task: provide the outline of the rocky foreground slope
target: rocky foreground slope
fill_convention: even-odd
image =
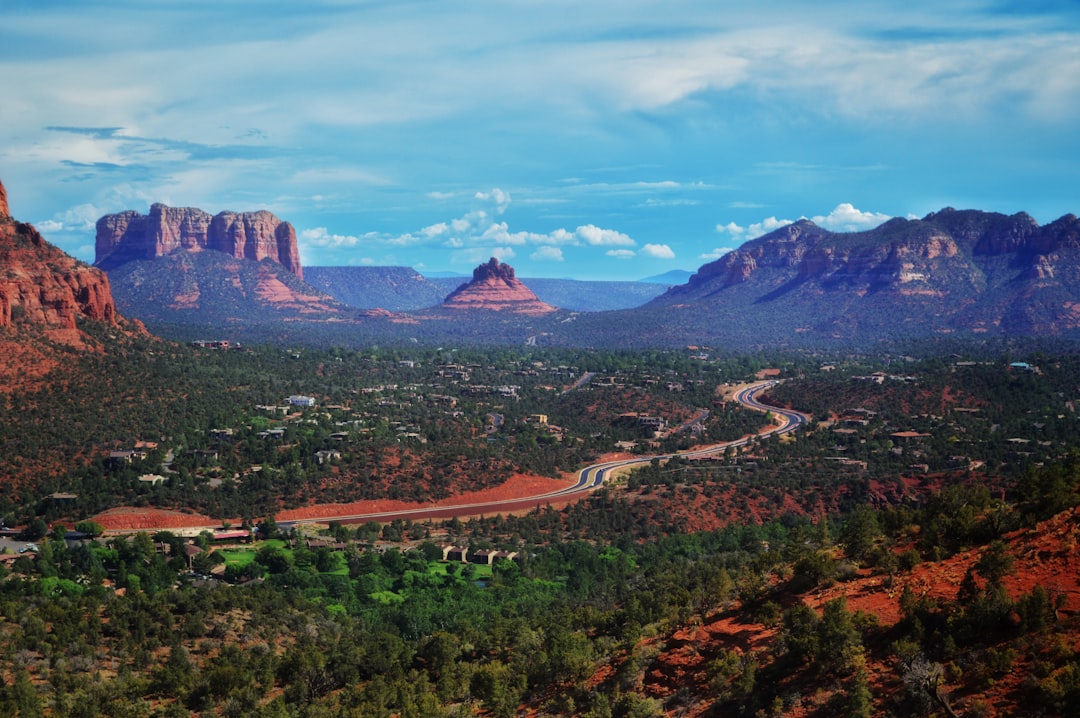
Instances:
[[[76,320],[82,317],[116,325],[118,321],[108,279],[104,273],[73,258],[47,242],[32,225],[16,221],[10,215],[6,191],[0,184],[0,267],[4,268],[0,281],[0,327],[9,329],[24,325],[33,325],[46,329],[52,339],[73,340],[77,338]]]

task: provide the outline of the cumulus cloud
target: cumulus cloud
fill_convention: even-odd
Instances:
[[[603,229],[591,224],[578,227],[576,231],[578,237],[585,241],[587,244],[595,246],[633,246],[636,244],[634,240],[628,236],[615,230]]]
[[[493,188],[490,192],[478,192],[474,195],[476,199],[487,202],[492,202],[496,208],[496,212],[501,214],[511,202],[511,198],[509,193],[497,188]]]
[[[530,256],[531,259],[539,261],[564,261],[563,253],[561,248],[553,246],[543,246],[534,251]]]
[[[604,254],[619,259],[629,259],[637,255],[633,250],[621,249],[615,249],[613,250],[609,250]]]
[[[890,219],[890,215],[876,212],[859,210],[850,203],[839,203],[829,214],[813,216],[809,219],[819,226],[835,232],[853,232],[870,230]],[[736,239],[749,239],[757,237],[794,222],[796,220],[780,219],[773,216],[747,226],[741,226],[733,222],[716,225],[717,232],[727,234]]]
[[[329,232],[327,228],[323,227],[301,230],[299,239],[301,244],[315,247],[330,248],[339,248],[356,246],[360,242],[360,238],[356,236],[335,234]]]
[[[516,256],[512,247],[495,247],[487,248],[475,247],[466,249],[453,253],[451,261],[455,264],[462,264],[473,265],[484,262],[493,257],[497,259],[502,263]]]
[[[643,246],[641,251],[644,255],[659,259],[675,259],[675,254],[668,244],[654,244],[648,243]]]
[[[875,212],[862,212],[849,203],[841,203],[827,215],[813,217],[812,220],[817,224],[833,231],[846,232],[864,231],[875,228],[892,218],[888,215]]]
[[[515,256],[515,248],[528,256],[535,261],[566,262],[564,247],[630,248],[638,244],[633,238],[618,230],[587,224],[571,229],[563,227],[547,232],[516,230],[502,215],[511,203],[510,193],[497,189],[472,194],[473,207],[461,216],[436,222],[404,234],[394,235],[373,232],[359,235],[337,234],[324,227],[303,230],[298,236],[302,245],[313,249],[344,249],[353,248],[378,255],[390,248],[430,249],[436,251],[442,249],[452,250],[451,263],[467,264],[484,261],[493,256],[502,260]],[[641,251],[654,258],[671,258],[675,255],[669,246],[657,244],[645,247]],[[609,256],[624,258],[636,256],[636,251],[625,249]]]
[[[718,259],[728,253],[734,251],[734,248],[728,247],[718,247],[720,248],[715,248],[708,252],[699,255],[699,259],[710,261]]]
[[[92,204],[82,204],[56,214],[52,218],[36,223],[37,228],[44,233],[57,232],[79,232],[96,231],[96,223],[98,218],[106,214],[104,210]]]
[[[796,220],[778,219],[774,216],[744,227],[732,222],[725,225],[717,225],[716,230],[721,233],[726,233],[737,239],[752,238],[760,236],[783,226],[790,224]]]
[[[490,246],[519,247],[531,244],[557,246],[635,246],[637,242],[625,234],[613,229],[602,228],[592,224],[579,226],[572,231],[562,227],[546,233],[512,229],[508,221],[493,219],[504,213],[512,201],[508,192],[496,188],[486,192],[476,192],[472,199],[481,204],[460,217],[433,224],[416,231],[382,239],[389,244],[399,246],[439,245],[453,249]],[[554,252],[540,255],[550,259],[555,257]]]

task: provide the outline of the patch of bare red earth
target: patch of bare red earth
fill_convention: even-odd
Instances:
[[[657,643],[663,647],[638,689],[647,695],[664,699],[683,687],[700,697],[709,696],[708,665],[722,649],[744,654],[769,653],[777,630],[748,620],[739,606],[709,614],[702,622],[678,628],[665,639],[649,639],[642,644]],[[1003,537],[1014,560],[1014,574],[1005,578],[1005,585],[1013,601],[1040,585],[1054,595],[1064,596],[1058,620],[1075,619],[1080,613],[1080,506],[1039,523],[1035,528],[1018,530]],[[820,612],[826,602],[844,596],[849,611],[861,611],[876,616],[883,629],[892,626],[901,619],[899,600],[906,585],[917,595],[949,602],[956,600],[963,577],[984,552],[982,546],[936,562],[923,562],[908,574],[897,575],[890,583],[887,577],[863,571],[861,577],[806,594],[781,596],[780,600],[786,607],[800,601]],[[998,678],[992,687],[975,690],[968,686],[943,686],[952,696],[954,709],[976,699],[991,710],[987,715],[1015,715],[1023,712],[1010,696],[1019,694],[1018,688],[1032,672],[1018,663],[1011,672]],[[872,692],[879,697],[902,690],[897,665],[889,659],[870,660],[866,666]],[[691,717],[712,714],[708,699],[687,708],[678,715]],[[806,704],[784,715],[802,715],[815,711],[814,703],[828,699],[824,694],[808,698]],[[1080,636],[1069,634],[1068,641],[1073,651],[1080,648]]]
[[[421,503],[387,499],[368,500],[345,503],[319,504],[300,508],[283,510],[275,514],[275,521],[333,520],[338,517],[444,507],[462,507],[459,516],[505,513],[516,510],[529,510],[539,505],[567,503],[567,499],[551,500],[537,500],[532,497],[566,488],[574,483],[571,478],[555,479],[520,473],[512,474],[502,485],[478,491],[463,493],[442,501]],[[158,509],[134,507],[117,507],[98,514],[92,519],[109,531],[147,531],[221,526],[221,522],[200,514]],[[493,502],[509,504],[520,502],[521,506],[490,507],[479,510],[467,505]],[[241,519],[232,519],[231,523],[238,525]]]

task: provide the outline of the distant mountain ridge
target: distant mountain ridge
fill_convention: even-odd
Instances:
[[[642,283],[661,284],[672,286],[686,283],[694,273],[687,270],[675,269],[664,273],[643,278],[637,281]]]
[[[585,312],[595,312],[634,308],[642,305],[663,293],[669,285],[642,282],[562,279],[534,277],[524,277],[520,280],[532,290],[541,301],[563,309]],[[428,277],[429,281],[441,287],[448,293],[461,284],[461,278]]]
[[[307,322],[336,322],[333,332],[315,328],[312,334],[346,344],[358,337],[439,341],[528,342],[599,347],[710,346],[741,350],[768,347],[866,347],[883,341],[941,337],[1057,337],[1080,340],[1080,221],[1070,214],[1041,227],[1031,216],[946,208],[920,219],[893,219],[870,231],[837,234],[804,219],[752,240],[719,259],[701,266],[686,283],[663,290],[664,285],[641,283],[579,283],[568,280],[529,280],[537,289],[517,278],[513,268],[494,259],[477,267],[471,281],[425,278],[408,268],[322,268],[311,275],[323,285],[318,289],[263,268],[250,277],[227,267],[223,278],[201,281],[199,311],[192,311],[191,289],[172,293],[170,316],[229,323],[291,321],[290,333],[298,338]],[[129,272],[122,267],[112,272],[118,306],[141,314],[170,294],[133,288],[150,281],[145,269]],[[603,305],[605,288],[593,285],[634,284],[646,289],[640,306],[619,305],[630,293]],[[171,277],[154,281],[176,282],[192,270],[170,265]],[[219,254],[178,252],[170,258]],[[448,292],[447,283],[461,285]]]
[[[306,266],[304,278],[308,284],[352,307],[366,310],[383,309],[392,312],[409,312],[440,305],[445,297],[467,281],[467,277],[457,276],[449,277],[424,275],[408,267],[380,266]],[[521,282],[531,290],[541,302],[573,311],[605,311],[637,307],[662,294],[668,285],[627,281],[595,281],[543,278],[520,278]]]
[[[700,268],[686,284],[674,287],[645,307],[666,312],[670,323],[696,333],[715,325],[715,334],[813,336],[836,340],[961,333],[1028,336],[1060,336],[1080,334],[1080,221],[1070,214],[1042,227],[1027,213],[1012,215],[947,208],[917,220],[895,218],[867,232],[835,233],[803,220],[773,231]]]
[[[312,286],[350,306],[362,309],[383,309],[393,312],[412,311],[439,305],[453,287],[448,289],[440,282],[432,281],[409,267],[387,266],[310,266],[305,268],[305,280]],[[451,281],[456,288],[461,282],[461,277]]]

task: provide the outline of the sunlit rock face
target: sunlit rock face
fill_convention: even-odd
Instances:
[[[554,312],[557,308],[540,301],[532,291],[516,278],[514,269],[510,265],[502,264],[495,258],[491,258],[487,263],[479,265],[474,271],[472,280],[462,285],[444,299],[444,306],[452,309],[505,311],[521,314],[539,315]]]
[[[132,210],[102,217],[97,224],[95,265],[108,271],[132,260],[149,259],[182,251],[217,250],[235,258],[258,260],[267,258],[280,263],[299,278],[303,277],[295,230],[290,223],[282,221],[268,211],[246,212],[222,212],[214,216],[195,208],[173,208],[159,203],[151,206],[149,216]]]

